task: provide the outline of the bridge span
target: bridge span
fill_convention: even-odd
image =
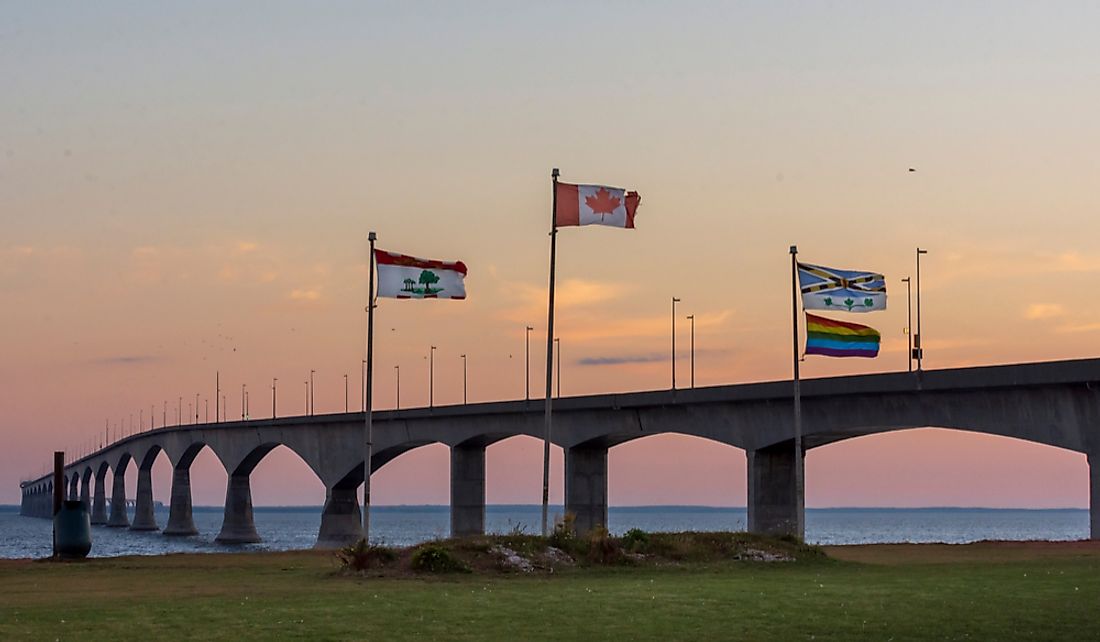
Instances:
[[[1064,361],[812,379],[802,381],[804,451],[796,459],[793,444],[792,382],[784,381],[554,399],[554,441],[565,453],[565,505],[581,532],[607,522],[608,448],[640,437],[668,433],[697,436],[745,449],[748,461],[748,528],[754,532],[791,533],[804,508],[795,483],[795,465],[802,466],[806,450],[853,437],[919,427],[940,427],[1012,437],[1085,453],[1089,462],[1091,539],[1100,539],[1100,358]],[[90,503],[93,524],[157,531],[150,469],[162,450],[173,467],[170,512],[164,535],[194,535],[189,468],[202,448],[210,448],[228,471],[224,516],[218,542],[260,542],[253,520],[250,474],[266,454],[283,444],[307,463],[327,488],[317,546],[338,546],[360,537],[361,514],[356,491],[363,481],[363,412],[164,427],[129,436],[66,466],[67,497]],[[451,451],[451,530],[455,537],[485,531],[485,454],[487,445],[519,434],[542,438],[543,400],[495,402],[375,412],[372,473],[407,451],[432,443],[445,443]],[[22,515],[50,517],[53,480],[48,476],[22,483]],[[125,474],[132,461],[138,472],[136,503],[131,522],[125,504]],[[107,512],[106,471],[113,472],[111,511]]]

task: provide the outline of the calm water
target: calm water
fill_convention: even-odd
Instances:
[[[1044,510],[931,508],[923,509],[808,509],[807,514],[807,541],[826,544],[909,542],[937,542],[962,543],[983,540],[1076,540],[1088,537],[1088,511],[1079,509]],[[200,535],[184,538],[165,537],[156,532],[137,532],[93,526],[93,556],[256,550],[281,550],[311,548],[314,544],[320,521],[320,507],[255,508],[256,529],[265,542],[254,545],[222,546],[213,541],[222,523],[222,508],[195,507],[194,520]],[[613,507],[609,509],[610,529],[617,534],[634,527],[649,531],[709,530],[744,530],[747,524],[745,508],[723,508],[662,506],[658,507]],[[448,535],[450,510],[445,506],[375,507],[372,513],[372,539],[391,545],[407,545]],[[49,520],[18,516],[18,507],[0,505],[0,558],[40,557],[50,555],[51,525]],[[540,506],[494,505],[487,507],[487,530],[505,533],[517,528],[530,534],[539,530]],[[157,510],[157,521],[163,526],[167,521],[167,508]],[[563,511],[558,505],[552,512],[559,514]]]

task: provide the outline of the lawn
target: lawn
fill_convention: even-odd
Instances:
[[[338,573],[332,554],[318,552],[113,558],[76,563],[0,561],[0,639],[228,639],[257,638],[348,639],[613,639],[898,639],[1100,639],[1100,547],[1090,544],[987,544],[960,546],[870,546],[828,548],[829,558],[785,563],[734,562],[654,566],[578,568],[551,575],[529,576],[478,573],[428,577],[365,578]]]

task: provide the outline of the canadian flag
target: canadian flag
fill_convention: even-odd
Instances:
[[[624,228],[634,228],[635,213],[640,202],[640,195],[635,191],[628,192],[624,189],[599,185],[577,185],[558,182],[556,186],[556,203],[555,220],[556,226],[571,226],[596,224]]]

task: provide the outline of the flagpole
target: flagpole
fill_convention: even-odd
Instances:
[[[372,230],[368,235],[370,249],[369,270],[369,284],[366,356],[365,394],[364,400],[365,430],[364,471],[364,500],[362,516],[362,528],[364,542],[369,545],[370,511],[371,500],[370,481],[372,450],[372,397],[373,359],[373,325],[375,289],[375,249],[376,233]]]
[[[792,331],[794,434],[794,453],[796,518],[795,533],[800,539],[804,537],[804,481],[800,379],[800,366],[798,350],[799,341],[798,278],[797,253],[797,246],[793,245],[790,248],[792,276]]]
[[[554,318],[556,242],[556,218],[557,186],[559,174],[558,168],[552,168],[552,190],[551,231],[548,309],[546,367],[546,389],[544,411],[543,487],[542,492],[541,531],[544,537],[549,535],[548,526],[549,477],[550,469],[550,450],[552,427],[552,406],[553,358]]]

